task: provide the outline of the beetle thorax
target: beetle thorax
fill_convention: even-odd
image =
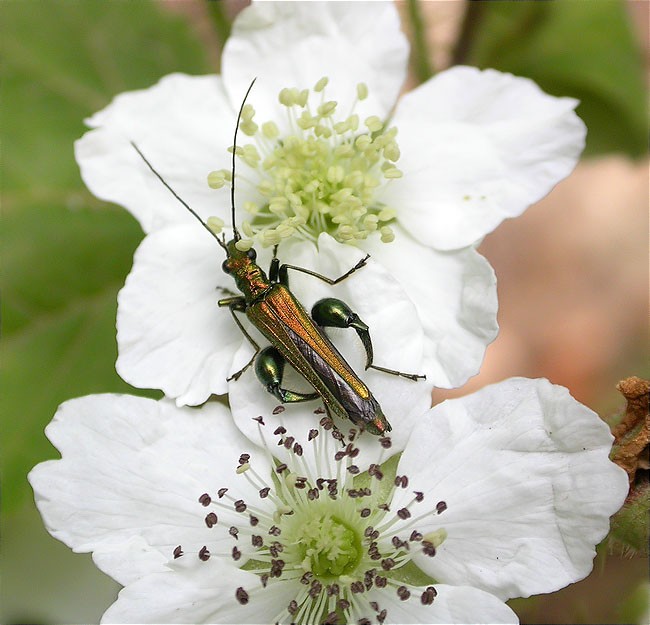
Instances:
[[[250,261],[240,267],[233,275],[239,290],[243,293],[247,300],[254,299],[269,289],[271,285],[265,273],[255,262]]]

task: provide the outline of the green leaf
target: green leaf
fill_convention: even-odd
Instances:
[[[621,545],[623,551],[626,555],[639,553],[647,557],[648,553],[648,544],[650,501],[650,488],[647,483],[639,486],[630,495],[621,509],[612,519],[610,536]]]
[[[557,96],[570,96],[582,100],[577,112],[585,122],[589,130],[585,154],[591,155],[621,151],[636,158],[646,153],[647,129],[644,60],[634,35],[624,3],[618,0],[600,0],[596,2],[500,2],[471,2],[455,60],[484,68],[489,67],[532,78],[547,92]]]
[[[42,432],[60,402],[75,396],[100,392],[130,392],[130,387],[119,379],[114,369],[116,355],[115,332],[116,294],[129,270],[131,255],[141,236],[138,226],[127,214],[113,210],[95,212],[84,210],[73,213],[64,207],[32,205],[11,211],[6,219],[4,310],[5,335],[2,360],[3,442],[4,507],[17,503],[27,490],[25,472],[42,459],[56,456]]]
[[[635,588],[631,589],[619,604],[619,623],[639,623],[648,622],[648,615],[650,612],[650,596],[647,579],[645,579],[637,584]]]
[[[130,268],[133,252],[143,235],[128,213],[96,202],[83,187],[73,155],[73,142],[84,133],[83,119],[110,102],[119,92],[149,86],[174,70],[197,74],[210,71],[204,51],[184,20],[165,10],[162,4],[140,0],[136,2],[88,2],[54,1],[39,3],[8,0],[0,4],[4,54],[3,111],[3,284],[2,433],[3,506],[5,514],[32,495],[25,477],[31,466],[56,454],[42,432],[61,401],[88,393],[133,391],[114,372],[116,294]]]

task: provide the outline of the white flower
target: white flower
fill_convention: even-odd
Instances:
[[[529,80],[494,71],[460,67],[445,71],[396,101],[406,74],[408,47],[393,3],[263,2],[245,9],[236,20],[222,57],[223,76],[192,77],[173,73],[148,90],[119,94],[110,106],[87,120],[92,129],[75,146],[85,184],[100,198],[124,205],[139,220],[147,236],[136,255],[132,274],[120,296],[118,317],[119,373],[133,385],[160,388],[180,404],[201,404],[211,393],[224,394],[233,356],[242,341],[227,313],[215,310],[215,286],[232,288],[231,280],[220,272],[221,251],[139,158],[129,141],[134,141],[171,186],[205,219],[215,215],[229,225],[229,193],[209,188],[205,177],[216,187],[227,181],[236,114],[251,79],[257,77],[240,130],[237,199],[240,227],[260,245],[281,241],[279,257],[297,265],[289,240],[303,238],[300,254],[309,262],[314,241],[322,251],[323,231],[368,253],[397,281],[415,307],[414,331],[422,333],[423,360],[406,365],[427,375],[428,384],[445,388],[460,385],[477,372],[487,345],[496,336],[496,285],[491,267],[473,246],[505,218],[517,216],[571,172],[583,147],[585,128],[573,111],[576,100],[548,96]],[[388,301],[378,289],[366,304],[378,310]],[[376,350],[382,365],[394,367],[393,353]],[[346,246],[325,244],[343,258],[353,255]],[[374,339],[380,333],[371,325]]]
[[[63,403],[46,433],[63,458],[38,465],[29,476],[49,532],[79,552],[92,552],[95,564],[125,587],[102,619],[105,623],[323,623],[515,623],[518,619],[503,601],[511,597],[550,592],[584,577],[591,569],[595,546],[607,533],[609,516],[621,505],[628,489],[626,474],[607,459],[612,439],[606,425],[592,412],[572,399],[566,390],[543,380],[512,379],[459,400],[451,400],[407,420],[414,423],[410,437],[402,446],[395,440],[348,435],[347,430],[327,430],[330,423],[288,418],[282,412],[251,418],[246,439],[224,406],[211,401],[200,409],[176,408],[172,402],[113,395],[92,396]]]

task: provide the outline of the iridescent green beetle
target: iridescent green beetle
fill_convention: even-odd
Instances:
[[[256,350],[254,355],[245,366],[228,379],[235,380],[254,363],[256,376],[268,391],[283,403],[301,402],[321,398],[329,415],[350,420],[362,429],[376,435],[384,435],[391,427],[379,404],[366,385],[356,374],[324,332],[325,327],[353,328],[362,342],[366,353],[366,369],[371,368],[412,380],[425,379],[423,375],[405,373],[373,365],[373,350],[368,327],[345,302],[334,298],[322,298],[313,307],[310,315],[289,289],[288,270],[295,270],[315,277],[331,285],[339,283],[364,266],[369,256],[365,257],[340,277],[332,279],[304,268],[279,262],[275,245],[268,276],[256,262],[256,250],[245,245],[235,225],[235,167],[237,134],[245,102],[253,86],[254,80],[247,91],[239,111],[233,142],[231,203],[233,238],[227,243],[224,236],[219,237],[185,201],[181,199],[153,167],[135,144],[132,145],[150,169],[167,188],[216,240],[227,254],[222,269],[233,277],[241,295],[233,295],[218,301],[219,307],[228,307],[239,328]],[[314,388],[315,392],[306,393],[285,389],[282,385],[284,369],[287,362]],[[244,312],[251,322],[270,342],[270,346],[261,348],[246,330],[236,315]]]

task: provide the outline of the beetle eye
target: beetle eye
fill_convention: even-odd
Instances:
[[[247,257],[253,261],[255,261],[257,256],[256,251],[254,248],[250,248],[247,252]]]
[[[228,263],[228,259],[227,259],[223,261],[222,265],[222,269],[225,273],[230,274],[231,271],[229,266]]]

